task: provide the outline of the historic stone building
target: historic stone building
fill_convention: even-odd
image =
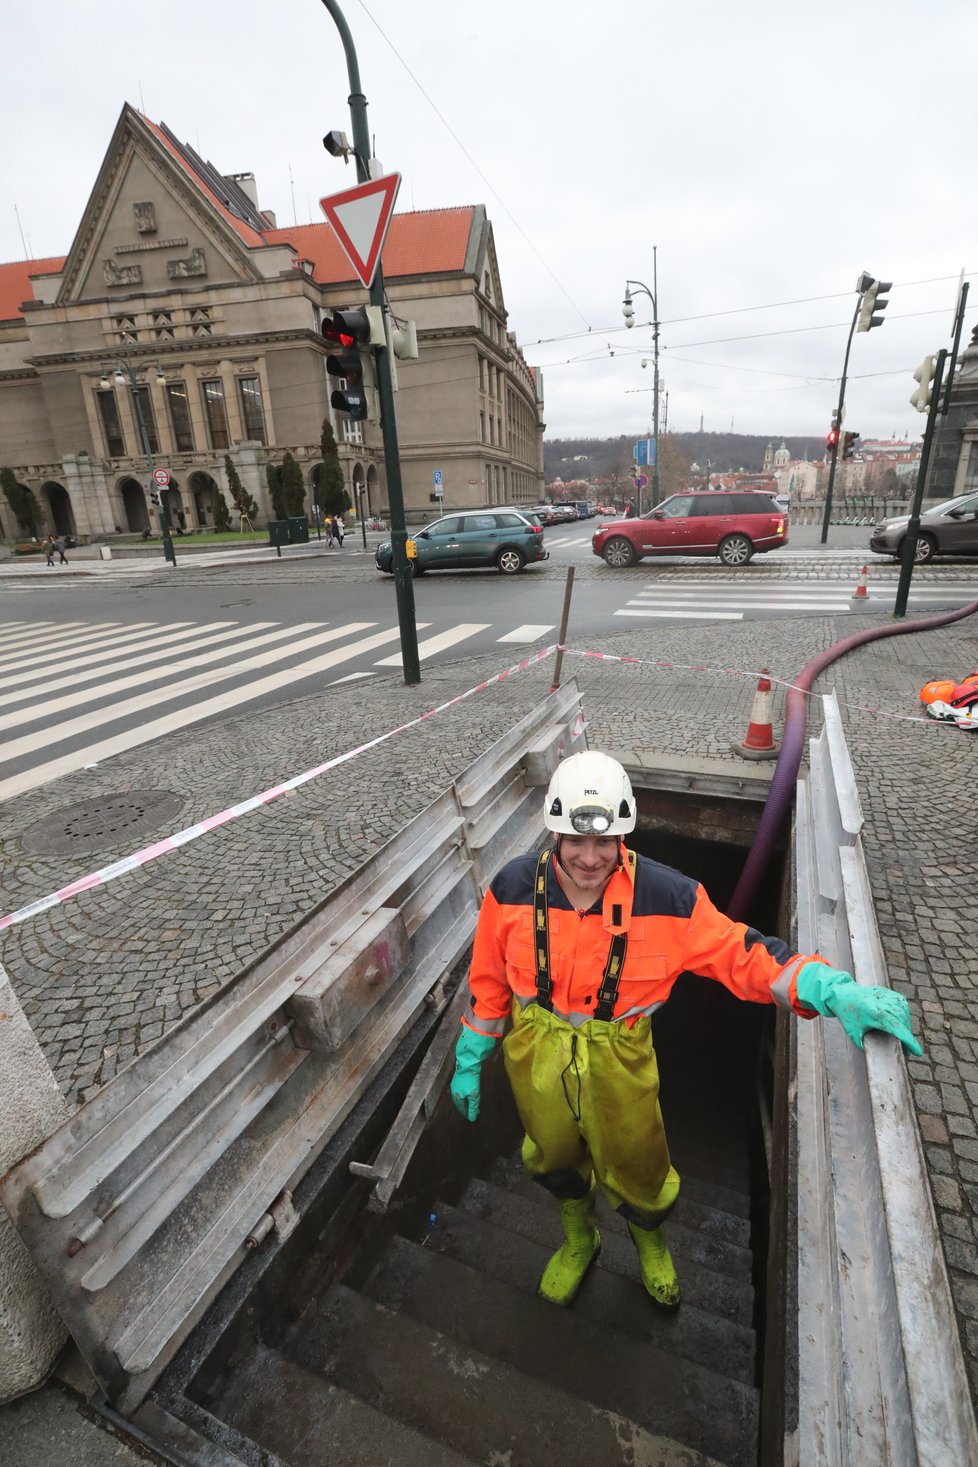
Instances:
[[[67,257],[0,265],[0,462],[35,493],[47,527],[89,538],[139,532],[149,525],[146,464],[136,394],[154,463],[171,472],[170,514],[183,510],[190,527],[213,524],[213,495],[226,489],[225,454],[266,516],[270,513],[264,466],[293,453],[311,490],[324,416],[332,420],[351,497],[372,514],[387,511],[380,429],[333,415],[321,328],[323,310],[367,301],[327,222],[284,229],[259,208],[252,174],[223,175],[162,126],[125,105]],[[491,228],[482,205],[394,215],[382,258],[389,300],[395,315],[417,321],[419,359],[398,363],[397,415],[405,498],[409,510],[509,502],[535,502],[543,488],[543,408],[541,375],[528,366],[508,325]],[[17,534],[10,507],[0,495],[0,536]],[[434,498],[435,471],[440,471],[444,499]]]

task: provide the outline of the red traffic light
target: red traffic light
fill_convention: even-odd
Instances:
[[[323,321],[322,328],[322,336],[327,342],[335,344],[347,349],[354,347],[357,340],[356,336],[333,318]]]
[[[839,442],[839,430],[835,428],[831,428],[827,435],[826,443],[829,448],[833,447]]]

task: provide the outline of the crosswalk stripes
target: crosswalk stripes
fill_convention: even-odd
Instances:
[[[684,577],[682,582],[649,583],[613,613],[615,617],[644,619],[739,621],[749,612],[782,613],[786,614],[847,612],[854,610],[892,610],[897,584],[873,587],[867,598],[855,599],[847,584],[806,582],[798,583],[781,582],[764,586],[739,586],[713,579],[694,580]],[[978,587],[953,585],[944,589],[929,587],[911,591],[910,602],[923,608],[929,605],[956,605],[978,596]]]
[[[400,639],[398,626],[355,620],[341,624],[213,621],[208,623],[128,624],[7,623],[0,628],[0,801],[21,794],[52,780],[315,677],[320,687],[369,677],[401,664],[400,653],[388,650]],[[494,630],[491,624],[463,622],[434,632],[418,644],[424,661]],[[552,631],[552,625],[522,624],[503,633],[498,641],[529,643]],[[370,664],[323,683],[322,675],[357,661]],[[431,623],[419,622],[419,633],[429,629]]]

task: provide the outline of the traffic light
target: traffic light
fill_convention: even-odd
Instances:
[[[150,499],[153,506],[159,508],[161,504],[161,500],[159,492],[155,489],[150,489]]]
[[[412,320],[406,320],[396,321],[392,316],[390,338],[391,346],[394,356],[400,360],[410,360],[417,359],[419,355],[416,322]]]
[[[913,375],[918,385],[909,400],[917,411],[925,413],[929,411],[936,367],[936,356],[932,355],[926,357],[917,368]]]
[[[883,324],[882,313],[888,305],[888,300],[879,297],[892,289],[892,282],[873,281],[864,292],[858,318],[857,332],[866,332]]]
[[[348,415],[352,421],[377,420],[376,383],[372,353],[373,346],[386,346],[382,309],[378,306],[367,306],[325,312],[321,328],[323,337],[330,349],[326,362],[327,375],[339,380],[330,397],[331,404],[336,411]]]
[[[843,460],[852,459],[856,450],[856,443],[860,436],[857,432],[846,431],[843,436],[841,456]]]
[[[833,414],[830,427],[826,439],[826,454],[830,455],[840,439],[840,430],[842,418],[838,408]]]

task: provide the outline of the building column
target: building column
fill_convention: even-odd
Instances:
[[[102,461],[80,454],[64,454],[62,460],[64,486],[69,495],[79,539],[115,534],[118,506],[113,503]],[[141,475],[137,473],[134,477],[145,478],[145,468]]]
[[[274,517],[269,501],[267,482],[259,456],[264,452],[264,446],[255,441],[245,441],[237,444],[229,450],[229,455],[236,468],[243,487],[251,496],[259,506],[259,513],[269,520]]]
[[[48,1295],[29,1254],[6,1213],[0,1209],[0,1406],[42,1385],[67,1338],[67,1330]],[[5,1078],[0,1090],[0,1176],[51,1134],[68,1118],[68,1107],[4,971],[0,965],[0,1073]]]

